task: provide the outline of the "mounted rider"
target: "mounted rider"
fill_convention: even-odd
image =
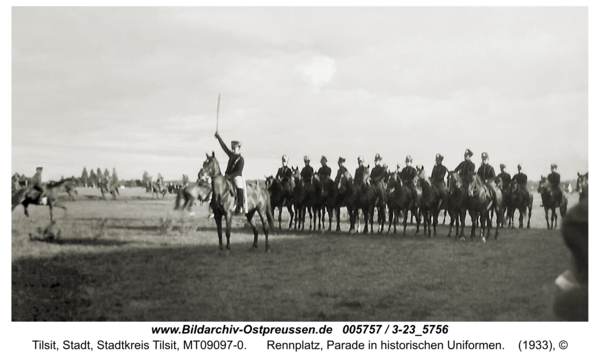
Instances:
[[[405,159],[406,165],[400,173],[400,178],[405,186],[409,189],[409,195],[412,203],[416,203],[417,199],[417,193],[414,182],[414,179],[417,175],[417,170],[411,166],[412,162],[412,158],[409,154]]]
[[[558,191],[560,195],[559,198],[560,198],[560,202],[559,206],[562,205],[563,196],[563,192],[561,187],[560,186],[561,177],[559,173],[555,170],[557,170],[557,166],[554,162],[552,165],[551,163],[551,172],[548,176],[547,178],[549,183],[550,183],[550,188],[554,191]]]
[[[522,173],[522,166],[520,163],[517,167],[518,171],[518,173],[513,176],[512,181],[516,182],[517,186],[517,190],[521,192],[523,194],[524,198],[529,198],[529,192],[527,186],[527,182],[528,178],[526,174]]]
[[[327,166],[327,158],[324,156],[322,156],[320,161],[321,165],[317,173],[322,183],[326,178],[330,178],[331,174],[331,168]]]
[[[431,174],[431,181],[433,189],[437,197],[441,197],[443,202],[443,203],[447,203],[447,188],[445,178],[447,172],[447,168],[441,163],[445,157],[438,153],[435,158],[436,163],[433,168]]]
[[[288,167],[288,165],[289,159],[287,155],[283,155],[282,158],[282,167],[279,168],[275,176],[276,180],[281,181],[282,185],[282,189],[285,188],[289,189],[291,194],[291,185],[293,176],[293,172],[291,168]]]
[[[357,159],[358,163],[358,167],[355,171],[355,175],[354,177],[355,181],[361,181],[364,177],[365,173],[369,173],[366,171],[368,171],[367,167],[364,166],[364,158],[360,155]]]
[[[344,165],[346,159],[342,157],[339,157],[338,162],[338,167],[339,167],[334,181],[337,187],[339,188],[340,182],[342,178],[343,177],[349,175],[349,173],[347,169]]]
[[[497,188],[495,181],[496,176],[494,168],[489,164],[489,157],[487,153],[483,152],[481,156],[482,160],[482,163],[478,169],[477,174],[480,178],[485,184],[485,186],[489,192],[492,199],[495,203],[497,202],[496,193]]]
[[[503,192],[508,191],[510,188],[511,177],[510,174],[505,171],[506,166],[504,164],[500,164],[500,169],[501,173],[497,176],[502,182],[502,188],[501,188]]]
[[[304,162],[305,166],[302,170],[300,174],[303,182],[305,186],[312,183],[312,178],[314,174],[314,170],[313,169],[310,165],[310,159],[308,156],[304,156]]]
[[[233,182],[237,190],[237,204],[235,212],[237,214],[247,213],[247,207],[246,194],[245,181],[243,177],[244,159],[241,155],[241,147],[242,143],[238,141],[231,141],[231,150],[229,150],[217,131],[215,136],[218,140],[222,148],[229,158],[228,164],[225,173],[225,177],[229,180]]]
[[[457,172],[461,178],[464,186],[466,186],[470,183],[472,176],[475,172],[475,164],[470,160],[473,154],[471,150],[466,149],[464,156],[464,160],[456,167],[455,172]]]
[[[38,200],[38,204],[41,204],[45,193],[44,189],[42,186],[42,175],[43,167],[37,167],[36,169],[36,173],[32,176],[28,182],[27,186],[30,190],[33,189],[39,192]]]
[[[371,177],[372,185],[378,198],[378,202],[382,205],[385,205],[385,198],[384,185],[383,185],[387,172],[386,168],[380,165],[382,159],[380,155],[376,154],[374,161],[375,165],[371,172],[370,177]]]

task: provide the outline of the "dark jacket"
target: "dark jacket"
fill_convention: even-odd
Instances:
[[[515,180],[517,184],[521,185],[525,185],[527,184],[528,176],[523,173],[518,173],[514,175],[512,179],[514,182]]]
[[[383,167],[379,165],[376,165],[372,170],[370,176],[372,181],[375,182],[379,182],[383,180],[386,174],[386,173]]]
[[[311,182],[312,177],[314,173],[314,172],[313,168],[309,165],[308,165],[304,167],[301,172],[301,177],[304,182]]]
[[[483,180],[492,180],[496,177],[494,168],[491,165],[487,164],[482,164],[479,169],[478,168],[477,175]]]
[[[218,140],[221,146],[224,151],[229,157],[227,168],[224,174],[229,177],[234,178],[238,176],[242,176],[242,172],[244,167],[244,160],[242,156],[234,153],[229,149],[219,136]]]
[[[400,173],[400,177],[403,181],[403,182],[408,184],[412,184],[414,178],[417,174],[417,173],[416,169],[411,166],[406,166],[408,167],[403,168],[401,172]]]
[[[447,168],[444,165],[440,164],[436,164],[433,168],[431,174],[431,179],[433,183],[439,182],[443,182],[447,172]]]
[[[331,167],[330,169],[327,165],[323,165],[318,171],[318,176],[321,178],[326,177],[330,177],[331,175]]]
[[[284,181],[289,181],[293,177],[293,173],[291,169],[290,168],[286,166],[282,166],[282,167],[278,169],[278,171],[276,175],[276,178]]]
[[[560,185],[561,178],[559,173],[555,172],[551,173],[550,173],[547,178],[551,185],[556,186],[554,187],[559,187]]]
[[[464,160],[456,167],[455,172],[458,172],[460,176],[466,176],[466,175],[475,173],[475,165],[472,161],[468,160]]]

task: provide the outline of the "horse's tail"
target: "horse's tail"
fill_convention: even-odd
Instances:
[[[266,191],[267,196],[266,207],[266,212],[267,220],[269,224],[270,230],[273,230],[274,226],[273,213],[273,211],[270,198],[268,191]]]

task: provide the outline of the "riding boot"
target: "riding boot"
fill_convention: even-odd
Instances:
[[[243,203],[244,205],[244,193],[243,189],[237,189],[237,203],[236,214],[243,214],[244,212]]]

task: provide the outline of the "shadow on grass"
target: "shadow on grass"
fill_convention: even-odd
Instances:
[[[66,238],[60,238],[56,239],[48,238],[40,238],[30,237],[30,241],[35,241],[45,243],[61,245],[75,245],[98,246],[124,246],[132,243],[128,241],[105,239],[94,239],[88,238],[82,239],[72,238],[74,239]]]

